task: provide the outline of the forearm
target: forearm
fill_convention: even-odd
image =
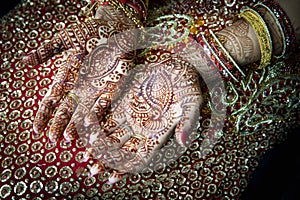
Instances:
[[[262,48],[259,39],[261,40],[261,37],[266,37],[266,35],[270,35],[271,49],[270,49],[272,57],[275,56],[279,56],[283,54],[289,54],[293,49],[295,45],[295,40],[293,40],[293,35],[288,24],[284,18],[276,16],[273,16],[277,14],[270,13],[275,9],[271,9],[266,6],[258,5],[254,8],[259,15],[260,15],[262,20],[260,25],[258,29],[264,29],[264,26],[268,33],[265,32],[263,35],[258,36],[257,31],[253,28],[253,24],[251,24],[244,19],[240,19],[233,24],[233,25],[226,28],[217,33],[216,34],[222,42],[225,48],[237,63],[242,66],[258,61],[262,59],[262,54],[269,50],[265,48]],[[291,19],[293,27],[299,27],[298,23],[299,19]],[[277,7],[272,4],[273,8]],[[299,32],[298,34],[298,41],[299,39]],[[292,14],[291,16],[295,18]],[[287,11],[290,12],[291,10]]]

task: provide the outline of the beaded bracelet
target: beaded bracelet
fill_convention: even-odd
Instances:
[[[254,30],[260,45],[261,58],[259,66],[256,68],[260,69],[265,67],[270,63],[272,54],[272,42],[270,34],[266,24],[263,19],[255,10],[248,8],[247,7],[240,15],[239,13],[239,18],[243,18],[244,19],[251,25]]]
[[[277,2],[273,1],[267,1],[263,3],[261,2],[255,5],[254,7],[258,7],[260,6],[265,8],[272,16],[275,20],[277,25],[280,30],[283,42],[283,49],[280,55],[278,56],[273,56],[276,58],[280,58],[288,56],[291,53],[296,50],[296,38],[294,30],[291,22],[285,11],[283,10]]]

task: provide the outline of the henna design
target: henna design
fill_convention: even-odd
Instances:
[[[70,92],[74,93],[80,101],[74,113],[65,130],[64,134],[65,140],[71,140],[77,138],[77,131],[82,129],[83,121],[86,127],[98,121],[98,119],[102,117],[103,113],[110,107],[111,101],[121,94],[125,79],[129,74],[134,62],[134,54],[130,54],[128,53],[124,54],[122,49],[119,46],[116,38],[112,38],[111,40],[108,40],[107,44],[102,44],[96,47],[95,51],[92,51],[81,67],[78,82],[76,82],[75,89]]]
[[[113,111],[118,114],[112,116],[111,120],[118,124],[116,129],[108,134],[108,137],[123,130],[123,136],[119,135],[119,141],[115,140],[112,148],[106,148],[108,140],[107,138],[97,138],[96,142],[92,143],[89,151],[96,153],[91,156],[99,159],[104,166],[115,169],[109,179],[109,183],[114,183],[130,173],[134,173],[140,171],[150,160],[154,154],[167,140],[174,129],[177,140],[183,146],[188,143],[188,134],[195,128],[196,122],[199,116],[199,108],[202,102],[201,92],[199,85],[198,75],[195,70],[185,62],[174,58],[168,58],[157,64],[152,64],[146,68],[136,69],[135,77],[129,91]],[[100,151],[96,151],[91,149],[99,149],[98,144],[106,146]],[[124,135],[131,138],[126,141],[122,140]],[[126,121],[121,124],[117,123],[124,120],[124,116]],[[117,115],[120,119],[114,119]]]
[[[35,133],[39,133],[44,130],[44,129],[47,124],[54,109],[63,96],[64,92],[73,89],[75,80],[84,55],[84,51],[74,51],[67,54],[70,54],[66,56],[65,60],[59,68],[57,72],[54,80],[48,91],[43,99],[40,104],[38,112],[36,114],[33,126]]]
[[[39,109],[36,115],[34,123],[34,130],[37,134],[44,130],[55,108],[64,95],[66,95],[68,91],[72,90],[78,75],[78,71],[86,57],[100,44],[106,44],[108,38],[117,33],[134,27],[134,23],[129,19],[120,11],[116,10],[109,6],[104,6],[99,9],[107,14],[96,19],[89,20],[78,25],[76,24],[59,33],[47,43],[23,58],[24,62],[31,65],[36,65],[46,61],[48,59],[55,54],[65,51],[67,55],[62,59],[62,63],[57,72],[53,83],[40,105]],[[52,136],[56,132],[58,132],[53,130]],[[101,63],[97,63],[99,68]],[[60,136],[56,136],[55,138],[60,138]]]
[[[122,11],[114,9],[110,6],[105,6],[98,9],[105,13],[97,19],[91,19],[86,21],[79,24],[72,24],[66,29],[57,34],[48,42],[26,56],[23,59],[24,62],[30,65],[36,66],[37,65],[43,63],[56,54],[69,49],[73,49],[77,50],[86,49],[86,42],[92,38],[109,38],[112,34],[126,30],[135,27],[132,21],[126,17]]]
[[[43,63],[49,59],[53,56],[62,52],[69,49],[81,50],[85,48],[85,41],[93,37],[97,37],[98,33],[98,27],[102,25],[101,21],[97,20],[90,20],[79,24],[72,24],[71,26],[57,34],[48,42],[29,54],[30,55],[23,57],[23,61],[27,64],[35,66],[39,64]]]
[[[74,99],[70,96],[66,96],[61,106],[60,105],[54,117],[54,119],[49,131],[49,140],[53,142],[55,141],[55,142],[61,139],[62,135],[61,133],[63,132],[66,126],[66,125],[71,118],[75,108],[74,105],[76,105],[76,103]]]
[[[260,59],[260,51],[259,44],[254,31],[249,23],[243,19],[239,19],[241,20],[236,21],[233,25],[224,29],[217,33],[216,34],[217,36],[221,36],[226,39],[225,40],[223,44],[226,49],[239,65],[245,65],[251,63],[252,63]]]

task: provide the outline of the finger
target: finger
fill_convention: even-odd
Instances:
[[[193,95],[187,95],[185,99],[182,101],[184,102],[182,106],[183,108],[183,115],[180,120],[176,126],[175,131],[175,136],[177,141],[180,145],[184,147],[188,145],[190,143],[190,139],[189,137],[192,132],[196,130],[197,124],[198,119],[199,121],[200,113],[200,107],[203,101],[203,97],[198,92]]]
[[[87,107],[80,103],[77,107],[72,116],[66,125],[64,130],[62,130],[64,138],[66,141],[70,141],[75,139],[79,136],[85,135],[86,128],[85,130],[84,128],[83,123],[83,118],[88,109]],[[76,98],[78,97],[73,97]],[[77,102],[78,104],[78,101]]]
[[[101,159],[105,158],[105,162],[104,160],[103,163],[112,168],[111,163],[115,163],[115,161],[114,157],[108,156],[106,156],[111,154],[109,152],[119,151],[119,150],[123,145],[126,142],[130,139],[132,135],[132,131],[129,127],[125,126],[122,126],[116,130],[112,133],[105,137],[101,138],[97,138],[91,145],[94,149],[93,150],[93,158],[97,159]]]
[[[92,167],[90,171],[90,175],[92,176],[101,172],[102,171],[104,171],[107,167],[111,168],[116,165],[115,164],[111,165],[116,161],[115,157],[109,156],[107,158],[107,153],[104,152],[110,152],[119,151],[119,148],[123,146],[123,147],[129,145],[123,145],[124,143],[128,143],[130,140],[129,144],[133,142],[135,145],[137,141],[134,142],[130,139],[132,135],[132,131],[127,127],[126,126],[122,126],[122,127],[118,129],[106,137],[100,138],[99,138],[95,141],[87,151],[87,157],[88,155],[96,159],[98,159],[98,163]],[[99,167],[99,162],[101,165],[100,169]],[[139,146],[137,145],[136,145],[136,149]]]
[[[78,50],[85,50],[85,45],[87,38],[98,37],[98,31],[99,22],[96,20],[89,20],[80,24],[72,24],[71,26],[57,34],[49,41],[23,58],[23,60],[26,64],[35,66],[39,64],[43,63],[49,59],[53,56],[71,48]]]
[[[129,174],[137,173],[138,172],[142,170],[150,161],[154,154],[156,149],[160,148],[160,144],[157,139],[158,138],[150,138],[146,139],[140,139],[139,142],[139,147],[135,148],[136,147],[132,147],[132,144],[129,144],[133,150],[132,152],[127,151],[126,155],[130,155],[131,159],[123,159],[124,162],[119,162],[115,167],[115,169],[111,174],[108,180],[108,184],[112,184],[124,178]],[[125,150],[128,147],[124,147]]]
[[[33,124],[33,128],[35,133],[39,133],[43,131],[47,124],[55,108],[62,97],[66,92],[74,87],[74,83],[77,76],[78,70],[82,62],[81,61],[83,55],[81,51],[76,51],[69,54],[66,59],[58,69],[55,77],[54,82],[41,102]]]
[[[97,100],[95,104],[92,108],[84,118],[84,125],[87,127],[91,125],[96,124],[102,119],[103,115],[108,108],[110,107],[111,103],[111,98],[112,94],[106,93],[102,94],[101,94],[99,98]]]
[[[116,169],[116,166],[121,165],[128,160],[132,159],[135,155],[138,150],[145,142],[145,140],[134,137],[133,137],[124,144],[120,150],[118,150],[111,152],[109,157],[114,161],[112,162],[113,161],[108,162],[110,163],[109,167],[115,169]],[[128,172],[120,172],[117,170],[113,170],[108,179],[107,184],[111,185],[112,184],[117,182],[129,176],[130,173]],[[107,162],[107,158],[105,161]]]
[[[126,79],[130,74],[131,69],[134,67],[133,60],[134,59],[121,59],[119,55],[118,58],[113,58],[113,60],[115,60],[114,64],[115,66],[110,69],[109,70],[109,74],[105,76],[107,77],[101,79],[102,83],[101,84],[103,89],[102,90],[94,104],[90,112],[86,115],[85,120],[85,126],[88,126],[94,123],[96,123],[102,118],[103,114],[106,110],[110,108],[112,101],[117,101],[119,96],[122,96],[123,91],[126,84],[125,83]]]
[[[85,138],[87,138],[88,144],[86,145],[90,145],[94,143],[97,139],[106,137],[108,135],[113,132],[118,128],[125,122],[125,117],[124,112],[116,111],[112,112],[112,111],[106,113],[104,118],[97,124],[93,124],[93,126],[89,126],[89,127],[85,129]]]
[[[69,122],[74,111],[76,107],[77,103],[72,96],[68,95],[64,98],[64,99],[63,103],[60,105],[54,117],[53,122],[50,128],[49,133],[49,137],[50,141],[54,142],[58,142],[62,137],[62,134]]]
[[[94,163],[90,169],[89,176],[91,177],[102,172],[105,172],[106,171],[106,167],[99,161],[98,160],[95,164]]]
[[[113,171],[110,175],[108,181],[107,180],[106,184],[111,185],[122,180],[126,178],[131,174],[127,173],[121,173],[115,170],[113,170]]]
[[[63,86],[61,83],[57,82],[55,82],[50,88],[47,93],[43,99],[40,104],[33,123],[33,128],[34,132],[38,134],[42,132],[45,128],[54,110],[61,98],[64,92],[63,91]]]

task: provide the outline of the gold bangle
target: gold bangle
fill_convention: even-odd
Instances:
[[[75,104],[79,104],[80,101],[78,96],[75,94],[71,92],[68,92],[66,96],[71,98],[72,99],[77,103]]]
[[[133,21],[137,26],[138,28],[143,27],[143,23],[142,22],[139,18],[139,13],[132,7],[126,4],[122,3],[117,0],[109,0],[108,2],[114,7],[123,11],[127,17]],[[142,17],[141,15],[140,17]]]
[[[252,27],[254,30],[258,40],[259,41],[261,56],[260,65],[259,63],[258,69],[261,69],[265,67],[270,63],[272,54],[272,42],[270,34],[266,24],[263,19],[257,12],[252,9],[249,8],[244,10],[239,16],[241,19],[241,17],[245,19]]]
[[[141,19],[145,18],[148,0],[146,0],[146,3],[140,2],[143,3],[142,7],[146,10],[142,10],[141,13],[133,7],[131,6],[127,3],[123,3],[118,0],[98,0],[91,4],[89,4],[82,9],[81,12],[82,14],[87,16],[88,15],[95,9],[97,10],[99,7],[100,6],[106,5],[110,5],[114,7],[116,9],[122,10],[126,16],[130,19],[136,24],[138,28],[143,27],[143,23]]]

